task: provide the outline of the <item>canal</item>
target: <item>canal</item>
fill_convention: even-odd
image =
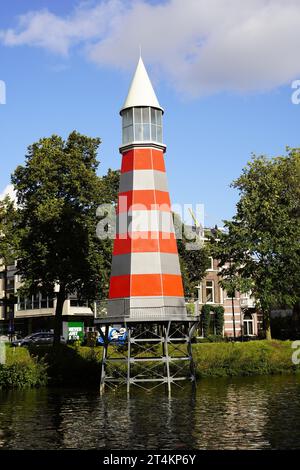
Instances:
[[[163,390],[156,390],[149,394],[137,390],[127,399],[125,392],[108,392],[102,398],[95,391],[60,389],[44,389],[20,391],[0,391],[0,448],[9,449],[262,449],[300,449],[300,376],[282,376],[246,378],[202,380],[198,382],[197,392],[193,393],[190,386],[174,390],[172,398],[165,397]]]

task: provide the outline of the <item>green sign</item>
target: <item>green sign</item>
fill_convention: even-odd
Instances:
[[[67,325],[66,331],[67,329],[66,334],[64,332],[64,336],[66,335],[68,341],[78,341],[76,340],[82,341],[84,337],[84,322],[75,322],[71,321],[73,322],[66,322],[66,327]]]

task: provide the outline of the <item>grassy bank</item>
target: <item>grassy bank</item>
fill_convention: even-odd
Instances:
[[[38,348],[29,352],[26,348],[7,348],[7,360],[5,365],[0,365],[0,388],[15,388],[40,386],[47,384],[55,386],[79,386],[95,388],[99,386],[100,379],[102,348],[77,347],[63,346],[55,352],[50,348]],[[212,377],[245,376],[291,373],[300,372],[300,365],[296,366],[292,361],[293,350],[291,341],[255,341],[243,343],[201,343],[193,345],[193,353],[196,366],[197,378]],[[120,364],[119,371],[126,372],[126,364]],[[137,374],[139,366],[134,366]]]
[[[193,352],[198,377],[250,376],[253,375],[262,375],[300,372],[300,365],[297,366],[292,363],[292,355],[295,350],[292,347],[292,342],[275,340],[271,341],[262,340],[243,343],[206,343],[194,345]]]
[[[261,340],[242,343],[238,342],[208,343],[193,344],[193,355],[196,366],[196,374],[199,379],[206,377],[247,376],[292,373],[300,372],[300,365],[296,366],[292,361],[293,350],[291,341],[271,341]],[[87,347],[63,347],[57,353],[49,352],[44,357],[44,352],[40,349],[35,353],[45,358],[49,365],[48,373],[50,385],[69,385],[74,386],[79,385],[95,387],[99,387],[102,352],[102,347],[93,348]],[[126,363],[118,363],[116,377],[119,372],[126,373]],[[137,364],[131,367],[134,374],[142,370],[142,366]],[[114,347],[109,347],[109,355],[113,356]],[[182,355],[177,350],[173,355]],[[188,363],[186,367],[188,374]]]
[[[0,389],[9,388],[16,388],[37,387],[46,385],[48,380],[47,373],[47,364],[42,360],[37,360],[37,358],[31,355],[27,349],[23,348],[12,348],[8,345],[6,348],[6,359],[5,364],[0,364]]]

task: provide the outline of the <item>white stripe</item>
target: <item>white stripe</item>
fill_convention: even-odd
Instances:
[[[134,253],[114,255],[112,263],[112,274],[113,276],[129,274],[169,274],[180,275],[181,273],[177,254],[154,252],[144,252],[140,253]]]
[[[131,216],[126,213],[127,212],[118,214],[117,221],[117,233],[122,234],[143,231],[150,231],[154,232],[158,231],[163,232],[174,233],[174,229],[173,222],[172,213],[170,212],[154,210],[133,210]]]
[[[166,173],[161,171],[149,169],[150,170],[136,170],[120,174],[120,185],[119,192],[125,192],[133,190],[153,190],[168,191],[168,189]]]

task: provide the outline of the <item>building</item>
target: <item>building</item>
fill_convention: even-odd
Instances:
[[[201,281],[197,287],[198,293],[197,308],[200,313],[203,304],[220,305],[224,307],[224,336],[233,337],[245,336],[254,337],[259,335],[263,327],[263,322],[262,315],[256,309],[254,299],[249,293],[245,294],[236,291],[232,296],[225,291],[219,284],[220,278],[218,274],[220,270],[218,266],[218,260],[214,259],[210,256],[210,266],[207,271],[205,278]],[[213,321],[212,323],[212,335],[214,332]]]
[[[36,331],[47,331],[53,329],[56,304],[55,293],[52,298],[44,296],[39,292],[29,298],[22,298],[18,291],[22,285],[22,281],[17,273],[16,264],[6,266],[0,263],[0,334],[8,334],[13,332],[17,334],[26,335]],[[80,302],[74,294],[65,301],[63,311],[63,321],[68,322],[83,322],[85,326],[93,325],[94,313],[84,302]]]

